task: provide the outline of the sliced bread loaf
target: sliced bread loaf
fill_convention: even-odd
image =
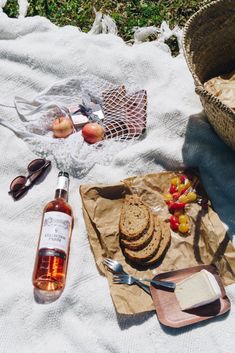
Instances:
[[[125,256],[131,261],[136,262],[140,264],[142,264],[147,261],[154,257],[158,250],[161,239],[161,230],[158,217],[154,217],[155,226],[152,238],[150,242],[147,246],[140,250],[132,250],[125,248],[123,250]]]
[[[150,259],[144,263],[144,266],[149,266],[159,261],[162,256],[163,255],[170,244],[171,238],[171,234],[170,230],[169,225],[162,221],[160,221],[160,225],[161,229],[162,237],[159,247],[155,255]]]
[[[124,201],[121,212],[120,219],[120,231],[122,235],[123,239],[130,240],[136,240],[140,238],[144,230],[148,228],[150,217],[150,213],[148,208],[141,200],[137,195],[127,195]]]
[[[154,224],[154,218],[152,213],[150,213],[150,217],[148,226],[141,234],[140,238],[136,240],[126,240],[120,233],[120,242],[122,246],[123,247],[124,247],[131,250],[140,250],[147,246],[150,242],[153,236],[155,222]]]

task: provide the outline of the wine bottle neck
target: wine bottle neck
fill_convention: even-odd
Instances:
[[[68,201],[68,192],[66,190],[60,189],[56,189],[55,195],[55,199],[61,198],[65,200],[67,203]]]
[[[59,175],[56,189],[55,196],[56,200],[57,198],[61,198],[64,199],[67,203],[68,199],[69,183],[69,178],[63,175]]]

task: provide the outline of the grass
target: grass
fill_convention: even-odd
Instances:
[[[39,15],[47,17],[54,23],[61,26],[66,25],[74,25],[80,27],[83,31],[87,32],[91,27],[95,17],[93,7],[109,15],[115,20],[118,27],[119,33],[126,41],[133,37],[133,27],[138,26],[159,26],[164,19],[172,26],[177,25],[183,26],[189,17],[203,5],[213,0],[165,0],[147,1],[143,0],[121,1],[103,0],[105,1],[92,0],[62,0],[58,1],[50,0],[31,0],[28,12],[28,16]],[[9,16],[13,17],[17,16],[18,6],[16,0],[8,0],[5,11]]]

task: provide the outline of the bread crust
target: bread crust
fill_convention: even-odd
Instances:
[[[119,225],[120,229],[123,239],[130,240],[130,241],[139,239],[144,231],[148,228],[150,220],[150,213],[148,208],[141,200],[137,195],[127,195],[124,201],[121,212]]]
[[[146,265],[150,266],[160,260],[163,255],[168,247],[169,247],[171,240],[171,233],[168,223],[167,225],[164,221],[160,221],[160,225],[162,232],[162,238],[158,249],[156,253],[152,258],[147,261],[146,261],[144,265]]]

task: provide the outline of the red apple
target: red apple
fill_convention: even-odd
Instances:
[[[52,129],[54,137],[59,138],[64,138],[69,136],[73,131],[73,125],[70,119],[66,117],[62,116],[55,119],[52,124]]]
[[[87,123],[82,129],[82,134],[85,141],[91,144],[93,144],[100,141],[104,139],[104,133],[105,133],[104,129],[100,124],[96,123]]]

